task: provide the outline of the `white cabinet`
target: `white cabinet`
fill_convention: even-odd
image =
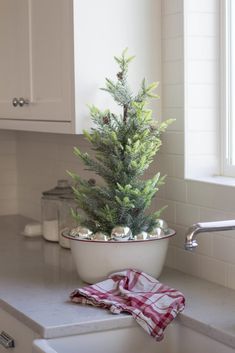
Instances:
[[[134,88],[144,75],[149,81],[161,80],[161,0],[16,0],[0,0],[0,129],[7,129],[72,133],[82,133],[83,129],[91,127],[87,104],[95,104],[102,108],[113,107],[113,103],[104,92],[98,89],[104,85],[104,78],[113,76],[117,69],[113,59],[113,55],[119,55],[125,47],[129,47],[130,54],[134,54],[138,57],[132,67],[130,78]],[[22,97],[28,100],[29,104],[13,106],[12,99]],[[158,101],[156,111],[160,113],[161,107]]]
[[[73,90],[72,79],[72,0],[0,0],[0,118],[0,128],[10,128],[40,131],[58,131],[61,122],[61,131],[63,131],[63,125],[70,125],[66,128],[71,131],[70,127],[73,114],[71,110],[73,103],[72,94]],[[29,102],[21,107],[19,101],[21,97]],[[12,105],[15,97],[16,106]]]
[[[3,347],[0,342],[0,353],[5,353],[9,351],[13,353],[31,353],[32,351],[32,342],[37,338],[39,338],[39,336],[26,326],[22,323],[13,317],[8,313],[2,309],[0,309],[0,335],[2,331],[6,332],[8,335],[14,339],[15,346],[16,347],[7,349]]]

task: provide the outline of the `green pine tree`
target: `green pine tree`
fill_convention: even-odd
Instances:
[[[144,173],[148,168],[161,145],[160,135],[173,120],[168,120],[161,123],[154,121],[152,117],[152,111],[146,108],[147,101],[152,98],[159,98],[153,92],[158,85],[156,82],[149,85],[143,79],[139,92],[135,95],[130,89],[127,81],[128,67],[134,57],[127,57],[127,50],[123,51],[121,57],[115,57],[119,69],[116,82],[106,78],[106,84],[103,90],[108,92],[122,109],[122,114],[119,116],[107,110],[101,111],[95,106],[90,106],[90,113],[95,126],[90,133],[84,130],[84,135],[91,144],[92,148],[95,152],[95,158],[91,158],[89,154],[81,152],[78,148],[74,149],[75,154],[82,160],[86,168],[94,172],[103,178],[106,183],[102,186],[96,185],[95,180],[85,180],[75,173],[69,173],[75,181],[74,191],[77,204],[85,212],[86,218],[77,213],[73,215],[81,225],[86,226],[94,232],[99,231],[110,234],[112,228],[118,225],[124,225],[129,227],[134,235],[142,231],[150,231],[156,225],[163,208],[149,215],[147,211],[151,204],[152,200],[159,188],[164,182],[164,178],[158,173],[152,178],[148,180],[143,179]]]

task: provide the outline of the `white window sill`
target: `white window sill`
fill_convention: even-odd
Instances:
[[[229,186],[235,187],[235,177],[215,176],[217,175],[213,176],[203,177],[192,177],[194,178],[187,177],[184,179],[191,181],[196,181],[201,182],[214,184],[218,185]]]

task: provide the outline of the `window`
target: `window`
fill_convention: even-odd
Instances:
[[[221,111],[221,125],[223,133],[222,154],[223,174],[227,176],[235,176],[235,0],[227,0],[222,2],[221,17],[221,68],[221,94],[222,98]]]
[[[220,87],[219,82],[220,78],[220,66],[219,62],[220,52],[220,12],[219,1],[206,1],[186,0],[184,3],[184,121],[185,143],[184,147],[185,165],[185,178],[191,180],[203,180],[210,178],[210,182],[214,182],[215,176],[221,175],[220,160],[220,99]]]
[[[198,180],[218,184],[235,186],[235,0],[205,1],[186,0],[184,4],[184,122],[185,142],[184,146],[185,168],[185,178],[189,180]]]

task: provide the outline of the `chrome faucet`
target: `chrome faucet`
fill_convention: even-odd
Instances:
[[[217,232],[221,231],[234,230],[235,228],[235,220],[225,220],[227,221],[206,222],[197,223],[188,228],[187,233],[186,231],[185,248],[187,250],[194,250],[198,245],[197,241],[196,240],[196,235],[200,233],[207,232]]]

